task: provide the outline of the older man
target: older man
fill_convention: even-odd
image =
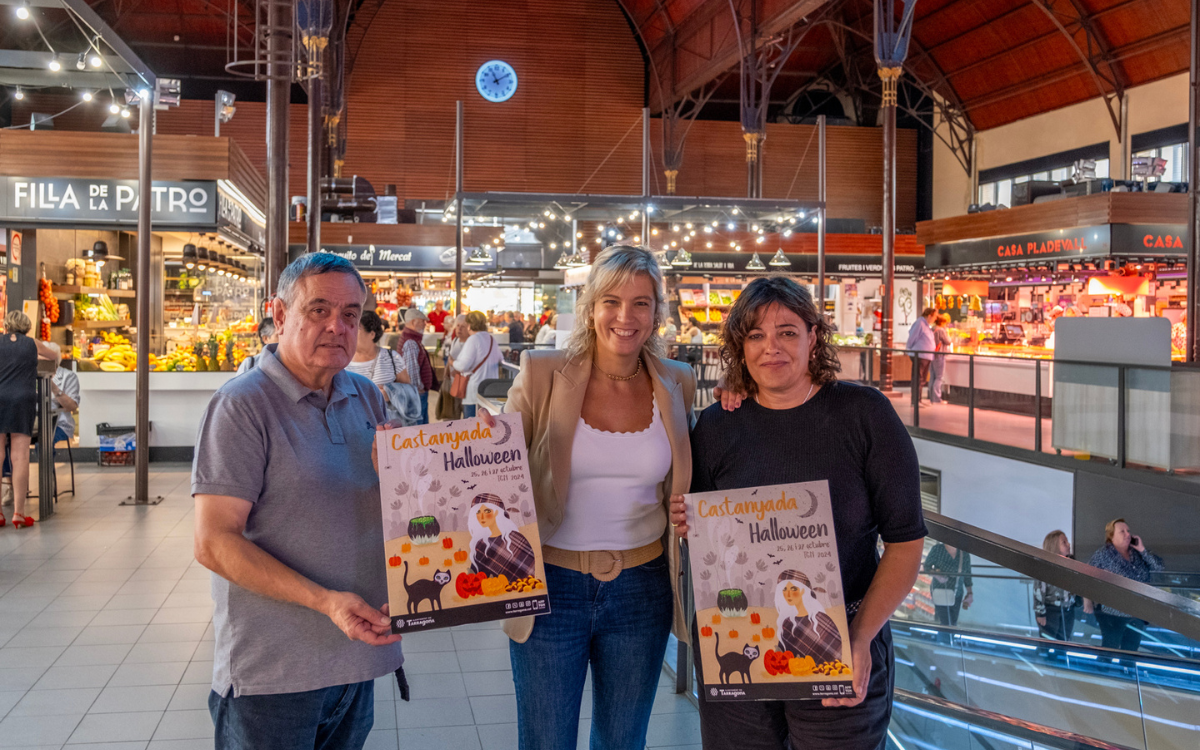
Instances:
[[[421,421],[417,424],[429,424],[429,393],[438,391],[440,387],[427,352],[423,344],[423,335],[428,322],[426,314],[416,307],[406,309],[404,316],[404,327],[401,333],[400,344],[400,351],[404,359],[406,372],[419,374],[419,378],[414,378],[412,383],[418,390],[421,407]]]
[[[228,382],[213,396],[201,424],[193,469],[196,559],[213,572],[215,644],[214,675],[209,701],[217,749],[361,749],[373,724],[373,679],[399,670],[403,661],[398,635],[390,635],[378,479],[372,453],[376,427],[386,419],[380,391],[365,378],[342,371],[353,356],[366,288],[350,262],[329,253],[303,255],[284,270],[272,308],[280,343],[264,348],[254,369]]]

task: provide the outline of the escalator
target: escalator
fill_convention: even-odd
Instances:
[[[923,575],[891,623],[896,652],[896,699],[888,745],[897,750],[961,750],[1024,748],[1115,748],[1143,750],[1198,750],[1200,741],[1200,589],[1189,574],[1162,574],[1154,587],[1122,579],[934,514],[928,514],[931,537],[972,553],[975,605],[961,613],[954,627],[936,623],[928,593],[928,577]],[[1033,589],[1038,579],[1106,601],[1134,616],[1143,641],[1137,652],[1103,649],[1094,622],[1080,612],[1067,641],[1045,639],[1033,613]]]

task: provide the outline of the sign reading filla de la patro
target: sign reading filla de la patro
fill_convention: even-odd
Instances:
[[[1,219],[13,221],[27,221],[124,225],[135,226],[138,218],[139,196],[137,180],[123,180],[80,178],[7,177],[0,183]],[[211,226],[216,224],[217,210],[217,190],[215,181],[154,181],[151,190],[151,221],[159,225],[182,226]]]

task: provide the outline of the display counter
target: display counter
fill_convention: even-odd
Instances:
[[[150,372],[149,419],[151,423],[150,442],[151,447],[184,447],[190,450],[194,445],[202,416],[214,392],[237,374],[232,372]],[[97,448],[96,424],[131,425],[135,423],[136,374],[132,372],[79,372],[81,397],[78,415],[80,448]]]

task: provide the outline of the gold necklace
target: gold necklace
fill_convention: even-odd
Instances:
[[[640,374],[642,367],[642,361],[639,356],[636,370],[631,376],[619,376],[606,373],[594,362],[593,365],[596,369],[610,379],[616,381],[629,381],[635,378]]]

